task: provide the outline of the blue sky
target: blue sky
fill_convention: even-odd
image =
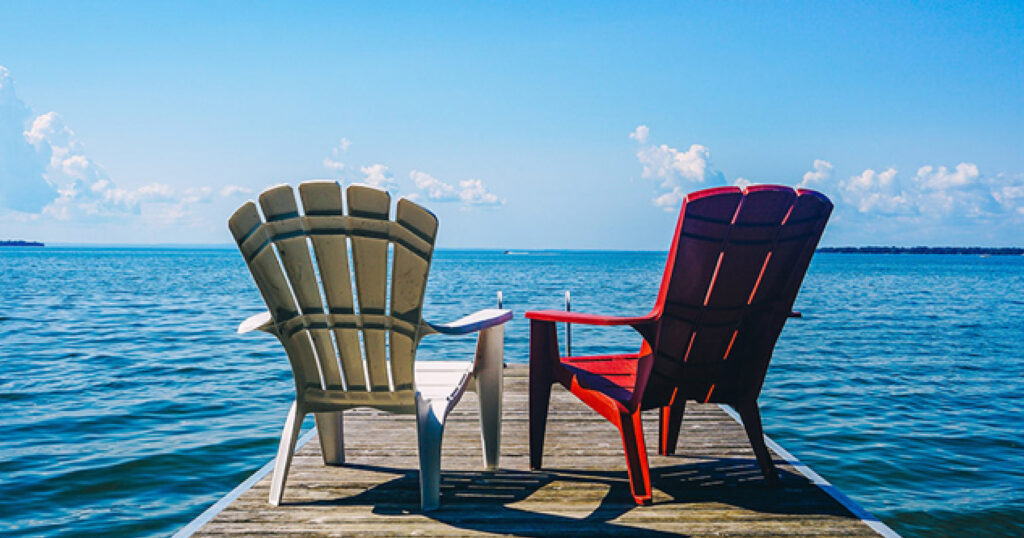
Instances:
[[[7,1],[0,11],[0,237],[76,243],[229,243],[226,220],[235,207],[271,184],[320,178],[373,183],[418,200],[439,214],[441,247],[667,249],[682,193],[720,184],[775,183],[811,186],[829,194],[838,207],[823,241],[824,245],[1024,245],[1024,21],[1024,3],[896,3],[872,7],[854,3],[651,3],[641,6],[587,3],[387,4],[205,2],[168,4]]]

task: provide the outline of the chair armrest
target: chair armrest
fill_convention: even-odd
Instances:
[[[643,325],[655,321],[655,317],[651,315],[635,317],[608,316],[588,314],[568,311],[550,310],[543,311],[529,311],[525,314],[525,318],[541,321],[563,322],[588,325],[614,326],[625,325]]]
[[[506,309],[483,309],[452,322],[443,324],[433,324],[428,322],[424,322],[427,334],[438,333],[453,335],[462,335],[480,331],[506,322],[512,319],[513,315],[513,311]]]
[[[264,312],[251,316],[242,322],[237,329],[237,333],[241,334],[257,330],[265,332],[272,333],[274,330],[273,318],[269,312]]]

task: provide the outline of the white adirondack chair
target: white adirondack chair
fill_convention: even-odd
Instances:
[[[271,505],[280,504],[300,425],[307,414],[314,413],[325,465],[344,463],[343,410],[366,406],[394,413],[416,415],[420,464],[421,507],[426,511],[439,507],[440,452],[445,419],[467,389],[479,392],[484,465],[495,470],[499,463],[504,325],[512,316],[511,310],[485,309],[448,324],[431,324],[422,320],[422,306],[438,225],[435,215],[405,198],[398,201],[395,220],[390,220],[390,195],[385,191],[357,184],[347,188],[347,215],[343,208],[341,185],[332,181],[313,181],[300,184],[301,214],[292,188],[287,185],[273,186],[258,197],[264,220],[251,200],[238,209],[229,220],[229,227],[270,311],[245,319],[237,332],[262,331],[276,335],[284,347],[293,371],[296,391],[279,446],[269,498]],[[434,333],[465,334],[479,332],[475,361],[413,361],[420,338]],[[392,269],[388,275],[389,249]],[[351,266],[356,293],[352,289]]]

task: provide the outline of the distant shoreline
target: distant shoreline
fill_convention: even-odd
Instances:
[[[43,247],[46,245],[41,242],[32,241],[14,240],[0,240],[0,247]]]
[[[990,256],[1024,256],[1024,247],[927,247],[867,246],[861,247],[843,246],[841,247],[820,247],[815,250],[819,253],[865,254],[928,254]],[[56,243],[52,248],[61,249],[170,250],[236,250],[236,246],[230,243],[218,244],[182,244],[164,243],[142,244],[90,244]],[[610,253],[639,253],[666,254],[666,251],[649,250],[551,249],[512,249],[467,247],[463,248],[441,247],[435,250],[441,252],[488,252],[514,256],[537,255],[550,255],[562,253],[587,253],[591,254]],[[0,240],[0,247],[45,247],[44,242],[16,240]]]
[[[915,247],[875,246],[865,247],[819,247],[816,252],[827,253],[881,254],[950,254],[973,255],[1024,255],[1024,248],[1008,247],[927,247],[919,246]]]

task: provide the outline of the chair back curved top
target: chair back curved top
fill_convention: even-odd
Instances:
[[[390,216],[390,196],[386,191],[355,184],[346,189],[347,213],[343,204],[341,187],[335,181],[311,181],[300,184],[301,213],[293,189],[286,184],[269,189],[258,196],[263,218],[253,202],[247,202],[230,217],[229,226],[272,316],[273,331],[284,345],[294,373],[298,398],[313,412],[317,406],[334,409],[359,406],[414,410],[414,359],[419,340],[424,334],[422,305],[439,223],[434,214],[407,199],[399,200],[394,221]]]
[[[828,198],[816,191],[769,185],[759,185],[746,188],[728,187],[707,189],[687,195],[681,210],[654,312],[658,319],[649,345],[645,340],[644,352],[654,352],[653,365],[641,406],[646,409],[668,405],[673,398],[722,403],[757,400],[775,343],[790,312],[812,256],[833,207]]]

